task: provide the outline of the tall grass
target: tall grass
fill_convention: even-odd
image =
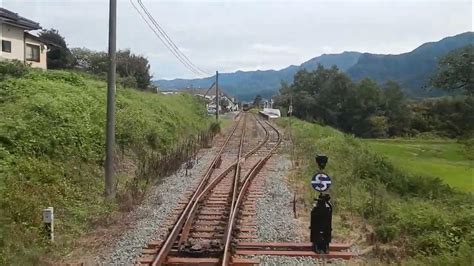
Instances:
[[[323,153],[329,156],[327,171],[333,179],[333,185],[330,191],[335,208],[336,220],[347,221],[340,230],[348,229],[354,222],[363,223],[362,238],[367,239],[359,244],[375,247],[370,255],[382,260],[406,263],[431,263],[440,265],[446,262],[452,265],[471,265],[473,261],[471,253],[474,242],[474,215],[471,195],[453,190],[438,178],[410,175],[399,170],[380,155],[370,150],[366,145],[356,138],[342,133],[332,128],[306,122],[292,118],[292,134],[295,146],[295,157],[299,167],[296,172],[294,182],[300,183],[301,197],[309,207],[314,196],[309,183],[311,176],[316,170],[314,159],[315,154]],[[276,122],[288,131],[289,122],[286,117]]]
[[[86,231],[88,226],[119,208],[125,198],[133,204],[146,188],[146,184],[153,183],[162,176],[176,169],[183,160],[187,160],[201,143],[212,136],[208,131],[210,123],[203,104],[189,95],[162,96],[121,88],[117,89],[116,116],[116,161],[118,197],[122,202],[103,202],[103,180],[106,83],[92,76],[64,71],[51,71],[45,72],[29,70],[24,73],[3,77],[0,86],[0,190],[1,194],[0,201],[0,264],[31,264],[39,262],[41,257],[63,254],[73,247],[74,239]],[[55,208],[55,225],[56,241],[52,245],[42,238],[41,210],[49,205]]]

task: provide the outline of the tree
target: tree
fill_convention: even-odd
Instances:
[[[121,50],[117,52],[117,65],[118,83],[126,87],[130,87],[137,88],[141,90],[147,90],[151,88],[151,79],[152,77],[149,72],[150,68],[149,62],[145,57],[133,54],[130,50]],[[84,48],[73,48],[72,53],[74,57],[74,66],[85,69],[95,74],[104,75],[108,72],[108,57],[107,53],[94,51]]]
[[[388,134],[391,136],[395,136],[400,135],[408,130],[410,123],[411,114],[407,103],[406,98],[401,89],[398,83],[391,81],[387,81],[383,87],[383,94],[385,102],[384,104],[385,114],[388,120]]]
[[[59,69],[72,67],[73,59],[71,52],[68,47],[64,37],[59,34],[58,30],[54,29],[50,29],[48,30],[44,30],[39,33],[39,37],[45,40],[50,43],[49,47],[49,51],[47,53],[47,67],[51,69]]]
[[[90,50],[86,48],[71,48],[71,52],[74,58],[73,65],[79,68],[82,68],[96,74],[103,74],[107,73],[108,69],[108,62],[107,53],[103,52],[99,52]]]
[[[259,108],[260,108],[262,100],[262,99],[261,95],[257,95],[254,100],[253,102],[253,106]]]
[[[366,119],[370,125],[370,130],[367,132],[363,132],[363,137],[368,137],[383,138],[387,137],[388,127],[388,121],[386,117],[384,116],[370,116]]]
[[[460,90],[469,95],[474,95],[474,45],[470,45],[454,50],[439,60],[437,73],[432,78],[430,82],[432,86],[452,91]]]
[[[222,108],[224,110],[228,111],[229,101],[225,98],[221,98],[219,102],[219,104]]]
[[[358,136],[369,137],[373,137],[372,130],[374,125],[378,125],[381,123],[375,123],[370,117],[377,117],[385,115],[382,108],[383,104],[383,97],[382,92],[377,83],[367,78],[365,78],[358,83],[355,89],[354,102],[349,111],[353,115],[351,132]],[[381,120],[375,120],[378,122]]]
[[[117,72],[120,76],[125,77],[133,77],[135,80],[137,89],[146,90],[150,86],[152,76],[149,73],[150,66],[148,61],[145,57],[133,54],[131,52],[129,49],[118,51],[117,56]]]

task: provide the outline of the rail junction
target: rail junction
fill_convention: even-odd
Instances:
[[[316,254],[311,249],[311,243],[297,243],[257,242],[256,218],[256,200],[263,195],[264,184],[265,180],[264,169],[267,161],[277,149],[282,141],[282,137],[278,129],[265,119],[259,116],[246,112],[241,112],[236,117],[229,134],[220,146],[219,150],[196,186],[189,191],[179,203],[170,222],[170,229],[166,238],[162,241],[154,241],[147,244],[137,262],[141,265],[253,265],[258,264],[259,260],[252,257],[254,255],[303,256],[346,259],[350,259],[355,254],[345,251],[351,245],[341,244],[331,245],[329,254]]]

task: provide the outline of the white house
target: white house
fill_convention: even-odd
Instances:
[[[13,60],[15,59],[25,63],[29,64],[33,67],[47,69],[47,47],[43,41],[29,32],[30,31],[42,29],[39,23],[33,21],[18,15],[18,14],[3,8],[0,8],[0,38],[2,42],[2,48],[0,54],[0,60]]]

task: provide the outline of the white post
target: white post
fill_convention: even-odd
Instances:
[[[44,226],[46,233],[47,238],[52,241],[54,241],[54,209],[53,207],[49,207],[45,209],[43,209],[43,220]]]

